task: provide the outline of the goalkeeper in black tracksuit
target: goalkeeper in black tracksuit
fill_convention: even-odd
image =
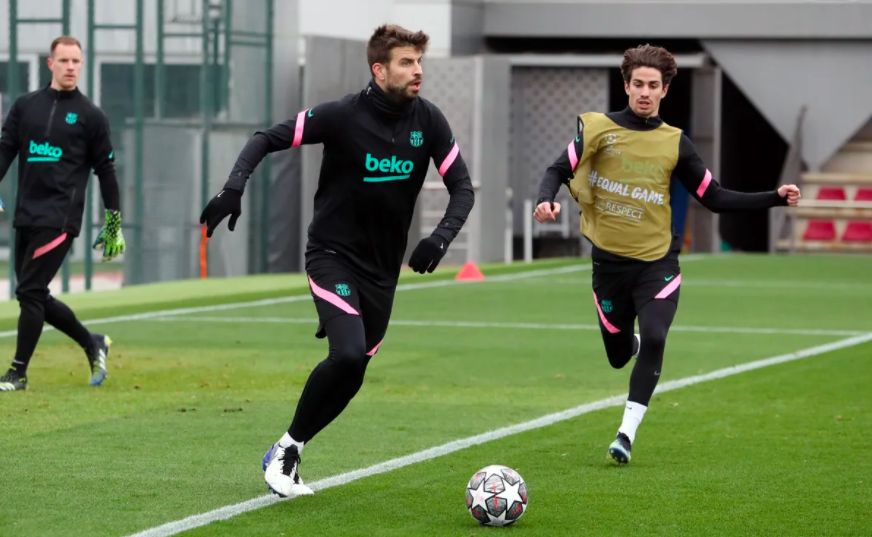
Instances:
[[[43,323],[47,322],[77,342],[85,351],[91,370],[90,384],[98,387],[106,378],[106,359],[111,341],[104,335],[90,333],[78,320],[70,308],[50,294],[48,286],[60,267],[75,238],[80,232],[87,184],[92,167],[99,177],[101,191],[106,210],[106,224],[94,245],[104,250],[104,261],[120,254],[124,248],[119,207],[119,191],[114,168],[114,159],[106,117],[92,102],[79,92],[76,85],[82,64],[82,48],[75,38],[64,36],[54,40],[48,62],[53,78],[49,86],[21,97],[15,102],[4,123],[0,140],[0,180],[15,158],[19,158],[19,179],[14,220],[15,234],[15,272],[17,279],[16,295],[20,305],[16,351],[10,368],[0,379],[0,391],[19,391],[27,388],[27,368],[42,331]]]
[[[398,26],[380,26],[370,38],[367,53],[373,79],[363,91],[300,112],[296,117],[253,136],[242,151],[223,190],[209,202],[201,217],[209,236],[224,217],[231,215],[228,227],[232,230],[240,213],[240,199],[248,176],[267,153],[305,144],[324,144],[323,161],[314,202],[314,215],[308,231],[306,270],[320,322],[317,336],[329,338],[329,356],[314,368],[300,397],[294,418],[286,434],[264,455],[265,480],[273,491],[282,496],[312,494],[299,477],[297,464],[304,445],[342,412],[361,386],[369,359],[378,351],[386,331],[415,203],[432,158],[451,196],[444,217],[430,236],[423,239],[414,250],[408,263],[417,273],[432,272],[461,228],[473,206],[474,196],[470,177],[446,119],[436,106],[418,96],[422,78],[421,59],[429,38],[422,32],[413,33]]]

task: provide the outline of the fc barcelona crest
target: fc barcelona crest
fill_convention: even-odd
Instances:
[[[411,146],[416,147],[420,147],[423,143],[423,133],[420,131],[410,131],[410,142]]]

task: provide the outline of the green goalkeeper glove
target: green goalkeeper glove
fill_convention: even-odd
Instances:
[[[123,253],[126,245],[121,228],[121,216],[120,211],[105,209],[105,223],[100,231],[93,245],[94,249],[103,251],[103,262],[108,261]]]

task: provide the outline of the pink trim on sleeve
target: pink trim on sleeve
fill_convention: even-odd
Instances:
[[[697,197],[702,198],[703,195],[711,182],[712,178],[711,172],[707,168],[705,175],[696,191]]]
[[[307,275],[309,283],[313,293],[315,296],[320,298],[335,306],[346,313],[354,315],[359,315],[359,312],[356,310],[349,304],[338,296],[318,286],[311,277]]]
[[[575,141],[570,142],[567,148],[568,155],[572,171],[574,172],[578,164],[578,157],[575,148]]]
[[[439,176],[444,176],[447,171],[453,163],[459,153],[459,145],[455,142],[454,146],[446,157],[440,165],[438,170]]]
[[[306,116],[308,109],[306,109],[298,113],[295,124],[295,129],[293,142],[291,147],[297,147],[301,145],[302,141],[304,127]]]

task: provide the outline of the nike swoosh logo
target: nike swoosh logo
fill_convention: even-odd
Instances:
[[[308,119],[309,118],[313,117],[313,109],[309,109],[307,115]]]
[[[674,275],[671,275],[664,278],[664,281],[668,282],[672,280],[674,277]]]
[[[580,136],[576,136],[575,141],[577,143],[581,142],[581,138]]]

